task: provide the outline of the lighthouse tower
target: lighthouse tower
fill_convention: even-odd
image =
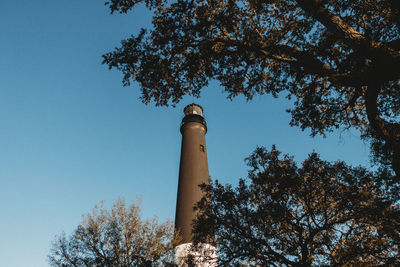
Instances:
[[[187,266],[184,261],[190,254],[198,267],[216,266],[216,248],[211,244],[202,244],[202,248],[195,251],[191,248],[193,236],[192,233],[192,225],[193,221],[196,217],[196,213],[193,209],[196,203],[202,198],[204,194],[198,186],[204,183],[208,184],[210,179],[209,176],[205,135],[207,131],[207,125],[203,115],[203,108],[199,105],[193,103],[184,108],[184,117],[182,121],[180,129],[182,136],[181,154],[180,163],[175,224],[176,229],[180,235],[181,241],[175,249],[175,260],[178,266]]]

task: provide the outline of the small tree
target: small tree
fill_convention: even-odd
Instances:
[[[159,225],[156,218],[144,221],[140,217],[140,207],[132,203],[128,208],[122,200],[118,200],[109,211],[102,206],[94,208],[91,214],[87,214],[82,222],[70,237],[66,237],[65,233],[57,237],[53,244],[48,258],[51,266],[103,266],[167,266],[173,262],[173,249],[176,238],[174,235],[174,226],[170,221]]]
[[[400,212],[399,208],[379,182],[380,178],[360,167],[356,168],[348,166],[342,162],[329,163],[321,160],[317,154],[312,152],[299,168],[290,156],[281,157],[279,152],[274,148],[270,151],[259,147],[247,160],[250,169],[248,181],[241,179],[236,189],[230,185],[222,185],[217,182],[209,186],[203,185],[212,203],[205,198],[197,205],[201,212],[196,223],[197,242],[201,242],[205,229],[213,229],[212,235],[216,235],[217,245],[219,254],[218,266],[233,266],[243,263],[253,266],[369,266],[392,265],[397,267],[400,263],[399,247]]]

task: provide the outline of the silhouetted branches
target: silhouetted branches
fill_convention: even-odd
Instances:
[[[239,263],[248,263],[252,266],[367,266],[400,265],[399,243],[400,231],[400,208],[380,182],[382,177],[359,167],[354,168],[342,162],[331,163],[321,160],[317,154],[313,153],[299,166],[287,155],[283,155],[274,147],[269,151],[264,148],[257,148],[247,160],[250,169],[247,181],[241,179],[237,187],[219,184],[217,180],[213,185],[202,185],[207,195],[197,206],[200,212],[195,229],[197,242],[203,242],[205,233],[216,236],[219,258],[218,266],[232,266]],[[206,228],[213,231],[205,232]],[[212,198],[212,203],[206,200]]]

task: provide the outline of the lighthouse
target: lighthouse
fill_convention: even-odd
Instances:
[[[175,227],[181,237],[180,242],[175,249],[175,261],[178,266],[187,266],[185,261],[189,255],[198,267],[203,267],[216,266],[216,248],[211,244],[201,244],[201,248],[197,248],[197,250],[193,250],[192,246],[193,236],[192,232],[193,226],[193,221],[196,217],[196,213],[193,209],[195,205],[204,195],[199,186],[201,183],[209,184],[210,180],[207,157],[207,151],[205,137],[207,130],[206,120],[203,116],[203,108],[199,105],[193,103],[184,108],[184,117],[181,124],[180,129],[182,136],[181,152],[179,174],[175,223]]]

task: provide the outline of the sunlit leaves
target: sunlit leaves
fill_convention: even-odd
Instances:
[[[276,97],[282,95],[297,100],[289,111],[292,115],[292,125],[311,130],[311,135],[324,134],[338,128],[357,128],[364,138],[385,144],[383,155],[390,155],[389,158],[374,158],[381,163],[391,161],[392,168],[400,178],[400,163],[396,162],[400,155],[400,120],[399,116],[400,68],[400,8],[395,0],[361,1],[271,0],[267,1],[239,0],[152,1],[112,0],[109,4],[112,12],[117,11],[125,13],[141,1],[154,11],[153,27],[144,34],[130,38],[114,51],[104,55],[104,63],[124,73],[123,83],[128,86],[132,79],[140,84],[142,91],[142,100],[145,104],[153,101],[158,105],[176,104],[186,95],[199,96],[202,88],[208,85],[210,80],[218,80],[230,98],[242,95],[250,100],[255,95],[268,93]],[[379,154],[379,151],[373,151],[372,155]],[[378,97],[372,97],[376,92]]]
[[[390,197],[379,182],[380,177],[360,167],[354,168],[342,162],[331,163],[321,160],[317,154],[313,152],[299,167],[289,155],[283,155],[274,147],[269,151],[264,148],[257,148],[247,160],[250,170],[247,180],[240,180],[238,186],[224,185],[217,182],[209,186],[202,186],[212,200],[211,204],[203,199],[198,206],[201,212],[196,224],[196,230],[200,243],[207,225],[212,225],[216,236],[219,253],[219,265],[224,266],[234,266],[238,263],[248,263],[252,266],[375,266],[387,264],[400,264],[399,243],[400,232],[396,229],[400,224],[400,208]]]
[[[94,208],[91,214],[87,214],[84,218],[83,222],[79,225],[72,235],[68,237],[64,234],[56,238],[53,244],[49,257],[49,263],[53,266],[97,266],[101,267],[124,266],[166,266],[173,263],[173,248],[177,237],[174,236],[174,228],[172,223],[168,222],[163,224],[159,224],[156,218],[143,221],[140,217],[140,210],[138,206],[133,204],[127,207],[123,200],[118,200],[114,205],[111,210],[107,210],[103,206]]]

